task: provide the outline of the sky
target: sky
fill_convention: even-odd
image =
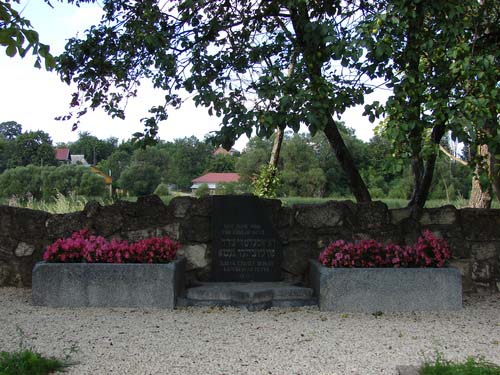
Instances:
[[[42,130],[49,133],[54,143],[77,141],[79,131],[86,131],[102,139],[113,137],[123,140],[129,139],[133,133],[145,130],[139,119],[147,116],[149,107],[159,104],[163,95],[161,91],[153,89],[151,84],[144,82],[141,86],[137,97],[130,100],[126,109],[126,120],[112,119],[101,110],[97,110],[82,117],[77,132],[71,130],[72,122],[56,121],[54,117],[68,114],[70,97],[72,91],[71,87],[60,81],[56,73],[34,68],[34,57],[27,55],[23,60],[18,56],[9,59],[3,48],[0,52],[0,123],[6,121],[15,121],[21,124],[24,130]],[[52,54],[56,55],[63,52],[66,41],[73,36],[83,36],[84,30],[99,22],[102,10],[98,4],[83,4],[79,7],[60,2],[53,2],[53,9],[42,0],[28,0],[14,5],[15,9],[22,10],[22,15],[30,21],[40,37],[40,41],[50,45]],[[169,110],[169,119],[160,124],[159,137],[163,140],[168,141],[193,135],[201,139],[209,132],[217,130],[220,122],[218,118],[209,116],[205,108],[195,106],[189,99],[180,110]],[[347,110],[341,119],[350,127],[354,128],[358,137],[367,141],[373,136],[373,129],[376,124],[371,124],[366,117],[362,116],[363,105]],[[378,92],[366,98],[366,102],[377,100],[383,101],[388,94],[384,92]],[[242,151],[248,139],[244,136],[235,143],[235,148]]]

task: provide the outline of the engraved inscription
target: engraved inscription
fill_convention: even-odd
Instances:
[[[226,196],[224,197],[214,197],[215,207],[213,219],[213,279],[219,281],[274,281],[280,278],[280,257],[279,245],[268,219],[265,215],[264,210],[260,208],[255,197],[244,197]],[[232,208],[231,204],[237,205],[237,209]]]

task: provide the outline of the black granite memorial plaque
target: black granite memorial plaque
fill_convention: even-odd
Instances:
[[[238,281],[242,282],[257,281],[279,281],[281,277],[280,267],[282,258],[281,250],[277,236],[272,226],[268,210],[256,196],[227,195],[225,196],[212,196],[212,281]]]

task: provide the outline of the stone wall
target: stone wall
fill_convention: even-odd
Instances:
[[[451,206],[424,210],[418,221],[412,218],[408,209],[388,209],[386,205],[380,202],[357,204],[347,201],[332,201],[323,204],[283,207],[279,200],[265,200],[264,204],[268,206],[283,249],[282,273],[284,279],[299,281],[307,279],[308,259],[317,257],[321,249],[331,241],[341,239],[353,241],[372,238],[382,242],[391,241],[400,244],[412,244],[424,229],[429,229],[437,235],[446,238],[451,246],[454,258],[452,264],[460,269],[464,278],[464,291],[473,291],[480,288],[500,291],[500,210],[464,209],[458,210]],[[40,260],[45,246],[58,238],[70,236],[74,230],[86,228],[109,239],[114,238],[136,240],[153,236],[167,235],[183,243],[179,254],[187,257],[188,285],[209,279],[210,271],[211,232],[210,227],[211,197],[199,199],[188,197],[174,198],[167,207],[157,196],[142,197],[135,203],[121,201],[109,206],[102,206],[93,202],[88,204],[82,212],[58,215],[26,209],[0,206],[0,286],[29,286],[31,282],[31,271],[35,262]]]

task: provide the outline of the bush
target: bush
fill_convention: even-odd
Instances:
[[[252,183],[254,194],[261,198],[276,198],[278,188],[280,184],[280,180],[279,175],[277,168],[268,164],[261,166],[259,174]]]
[[[158,196],[168,196],[169,194],[169,190],[168,185],[164,183],[160,183],[156,188],[154,191],[154,194]]]
[[[217,195],[232,195],[237,194],[238,183],[231,182],[233,183],[221,183],[217,184],[215,191],[216,196]]]
[[[133,243],[123,240],[117,240],[107,241],[104,237],[91,235],[86,228],[77,232],[74,232],[70,238],[60,239],[47,247],[42,259],[48,262],[72,262],[101,263],[167,263],[173,260],[180,245],[167,237],[159,238],[149,238]]]
[[[95,197],[100,196],[104,196],[106,193],[106,185],[103,177],[99,175],[92,173],[84,173],[81,178],[80,187],[79,185],[78,193],[81,195]]]
[[[210,190],[207,184],[205,183],[200,185],[199,186],[195,192],[196,197],[200,198],[204,196],[206,196],[210,194]]]
[[[413,247],[406,246],[402,247],[394,244],[388,244],[384,246],[380,243],[374,240],[364,240],[358,243],[353,243],[342,240],[335,241],[323,250],[319,256],[319,262],[325,266],[336,268],[342,267],[347,268],[362,267],[360,268],[383,267],[442,267],[446,261],[450,258],[451,252],[447,243],[444,239],[437,239],[430,231],[426,230],[422,236],[416,242]]]
[[[133,165],[122,173],[118,184],[124,189],[129,191],[133,195],[139,196],[151,194],[160,183],[160,173],[157,167],[147,165]]]

